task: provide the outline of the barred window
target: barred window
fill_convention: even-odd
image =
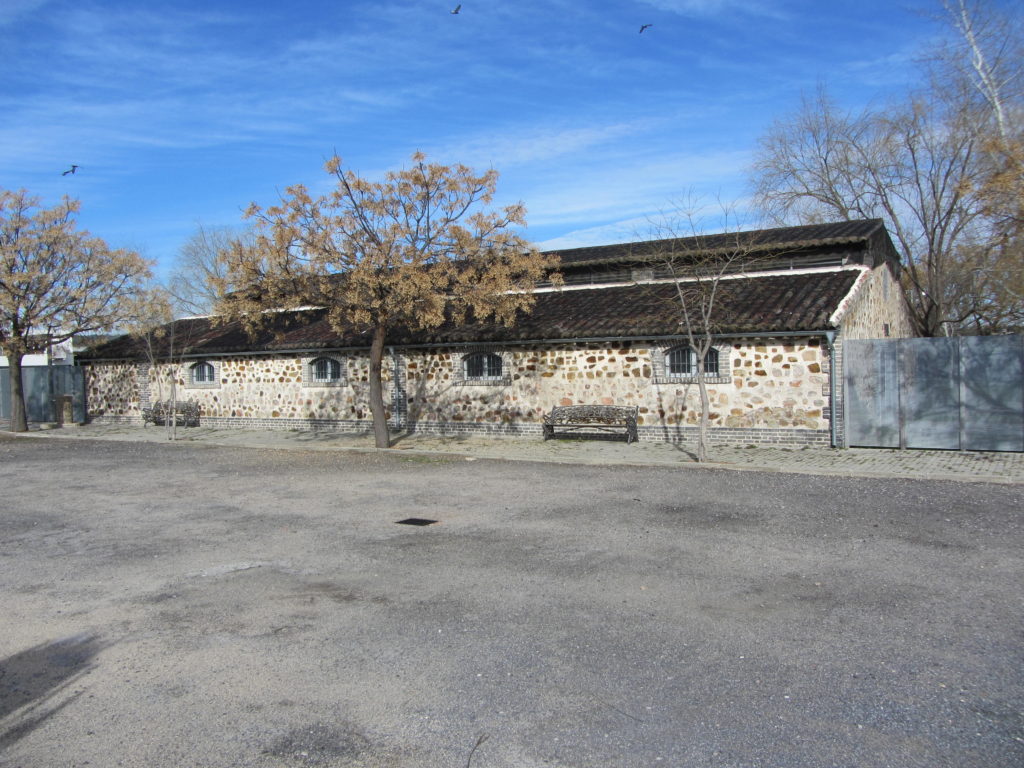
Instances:
[[[697,354],[690,346],[680,346],[669,350],[666,356],[667,372],[670,376],[695,376],[697,372]],[[719,375],[719,354],[717,349],[710,348],[704,358],[704,374],[713,377]]]
[[[348,374],[346,359],[333,354],[308,355],[300,358],[302,369],[302,386],[316,388],[345,386]]]
[[[216,371],[214,366],[208,362],[197,362],[191,368],[191,381],[195,384],[209,384],[216,382]]]
[[[497,354],[485,352],[480,352],[466,356],[463,361],[465,379],[470,380],[494,380],[501,379],[503,374],[503,362],[501,357]]]
[[[342,375],[342,369],[339,361],[331,358],[322,358],[315,359],[310,366],[312,371],[314,381],[321,383],[328,383],[341,381]]]

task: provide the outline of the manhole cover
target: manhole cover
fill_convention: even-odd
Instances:
[[[397,524],[416,526],[426,526],[439,522],[436,520],[421,518],[411,517],[403,520],[397,521]]]

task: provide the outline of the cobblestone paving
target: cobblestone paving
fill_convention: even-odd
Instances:
[[[715,447],[710,450],[708,466],[735,469],[858,476],[897,477],[1012,483],[1024,483],[1024,453],[871,449],[829,449],[741,448]],[[647,442],[628,444],[615,440],[586,439],[490,438],[475,436],[446,437],[419,434],[394,436],[394,450],[412,454],[452,456],[470,460],[481,458],[590,464],[619,464],[685,466],[696,466],[692,446]],[[311,450],[375,450],[371,436],[324,432],[227,430],[202,427],[178,429],[177,440],[227,446]],[[84,427],[31,431],[29,437],[51,439],[82,438],[139,441],[166,441],[169,433],[163,428],[120,425],[88,425]]]

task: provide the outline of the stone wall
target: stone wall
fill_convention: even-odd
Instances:
[[[914,330],[902,289],[888,267],[884,265],[868,272],[848,304],[840,309],[836,316],[844,339],[902,338],[914,336]]]
[[[503,361],[503,378],[496,381],[466,381],[462,361],[471,350],[404,350],[397,358],[400,387],[392,386],[395,357],[385,359],[385,399],[394,425],[423,431],[539,434],[543,415],[556,405],[583,404],[638,405],[640,433],[644,439],[691,440],[699,418],[699,394],[696,382],[657,374],[659,357],[671,346],[637,342],[611,346],[596,344],[491,348]],[[309,373],[310,356],[276,355],[226,357],[213,361],[219,375],[213,384],[191,385],[189,367],[197,361],[155,366],[142,378],[143,365],[90,365],[90,416],[100,419],[140,416],[140,383],[146,382],[153,401],[169,397],[171,377],[176,381],[178,399],[199,401],[205,423],[226,426],[337,429],[360,432],[369,428],[368,367],[365,351],[330,355],[343,362],[345,374],[337,385],[313,385]],[[827,443],[827,361],[818,338],[743,339],[718,345],[721,372],[708,384],[711,426],[732,442]]]
[[[915,331],[902,288],[887,265],[883,265],[866,273],[853,296],[833,317],[840,329],[835,342],[835,362],[836,392],[835,425],[837,445],[846,446],[845,421],[843,408],[845,393],[843,362],[843,341],[847,339],[903,338],[915,336]]]
[[[141,408],[140,397],[145,387],[144,382],[140,381],[140,375],[144,374],[148,365],[132,363],[110,363],[99,365],[90,365],[85,367],[85,382],[87,409],[87,418],[108,421],[141,421]]]

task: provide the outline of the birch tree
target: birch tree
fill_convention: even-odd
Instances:
[[[125,317],[150,275],[149,265],[134,251],[110,248],[103,240],[75,227],[79,203],[68,198],[52,208],[42,207],[40,200],[25,191],[0,190],[0,350],[8,359],[11,388],[11,429],[16,432],[28,430],[22,378],[22,362],[25,355],[39,351],[83,333],[111,331]]]
[[[960,83],[967,102],[973,96],[973,109],[978,114],[983,132],[982,150],[984,159],[976,183],[986,214],[996,222],[997,237],[988,252],[980,255],[987,261],[976,272],[979,293],[985,298],[985,307],[999,315],[995,327],[1001,330],[1024,330],[1024,147],[1024,35],[1021,30],[1020,16],[1024,8],[1019,0],[1009,3],[1009,11],[983,0],[944,0],[942,18],[956,34],[938,46],[930,58],[934,82],[940,84]]]
[[[399,329],[413,331],[434,328],[447,321],[488,320],[510,325],[533,305],[532,287],[554,265],[523,239],[518,230],[525,225],[525,207],[520,203],[495,210],[491,207],[499,174],[492,169],[481,174],[466,166],[429,163],[423,154],[415,153],[408,168],[386,173],[381,181],[371,181],[346,168],[336,155],[324,167],[335,183],[332,191],[314,197],[304,185],[290,186],[277,204],[265,209],[253,203],[246,215],[256,228],[252,241],[236,240],[227,256],[228,278],[237,288],[220,303],[220,313],[240,319],[252,330],[267,318],[264,311],[312,304],[326,308],[330,324],[337,332],[369,335],[369,397],[376,447],[389,447],[390,441],[383,395],[382,362],[388,334]]]

